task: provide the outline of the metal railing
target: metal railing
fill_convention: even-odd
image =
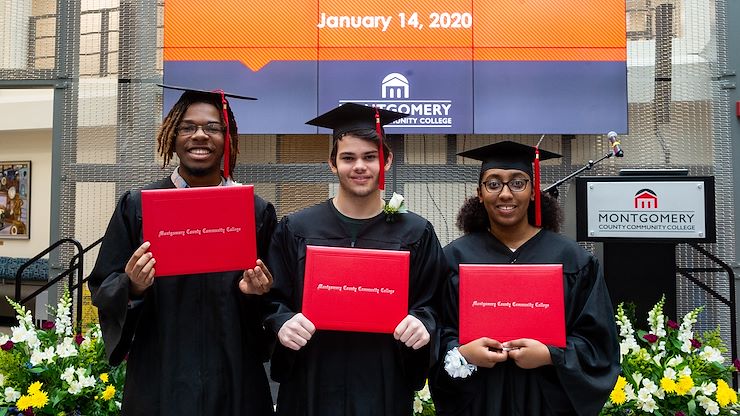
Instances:
[[[701,267],[681,268],[677,267],[676,271],[681,275],[702,289],[714,298],[725,305],[730,309],[731,343],[731,355],[732,359],[738,358],[737,335],[737,323],[736,310],[737,306],[735,292],[735,277],[732,268],[703,247],[696,243],[686,243],[719,266],[720,267]],[[729,299],[726,298],[711,287],[697,278],[691,273],[705,273],[708,272],[727,272],[729,283]],[[738,389],[738,372],[733,372],[733,388]]]
[[[15,276],[15,293],[14,300],[22,305],[32,300],[37,296],[59,282],[66,277],[68,277],[68,287],[71,294],[76,290],[76,299],[72,299],[72,305],[73,311],[76,306],[76,318],[78,328],[82,323],[83,285],[89,278],[84,276],[84,254],[101,243],[102,237],[84,249],[80,242],[74,239],[68,238],[64,238],[54,243],[46,249],[24,263],[18,269]],[[65,243],[73,244],[77,250],[77,254],[74,255],[70,261],[68,268],[26,297],[21,299],[22,275],[25,270],[35,262],[39,260],[44,256]],[[77,282],[75,285],[75,273],[77,276]]]

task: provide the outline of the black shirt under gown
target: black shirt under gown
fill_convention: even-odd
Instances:
[[[537,234],[516,250],[512,251],[487,231],[471,233],[451,242],[444,250],[451,269],[443,298],[442,341],[440,360],[430,380],[431,390],[439,415],[505,416],[510,415],[528,416],[535,415],[597,415],[613,387],[619,372],[619,346],[611,301],[597,259],[565,236],[541,229]],[[510,263],[563,263],[566,330],[566,348],[548,346],[553,364],[528,370],[517,367],[512,360],[497,364],[490,369],[480,367],[473,375],[463,379],[450,377],[444,369],[444,358],[448,350],[458,346],[458,304],[459,264],[497,264]]]
[[[244,295],[237,287],[243,271],[157,277],[140,301],[129,302],[129,279],[123,270],[128,260],[142,242],[141,224],[142,220],[140,191],[129,191],[122,196],[110,221],[89,283],[94,304],[97,308],[107,354],[111,364],[116,365],[127,356],[127,371],[122,407],[122,415],[272,415],[273,411],[268,382],[262,361],[266,356],[266,335],[261,325],[262,296]],[[263,259],[276,223],[274,206],[255,195],[255,212],[258,256]],[[148,185],[144,189],[175,188],[170,177]],[[216,215],[219,210],[208,210]]]
[[[366,221],[353,238],[346,222],[341,219],[332,201],[330,200],[284,218],[277,226],[268,257],[268,262],[276,282],[267,297],[271,300],[270,313],[265,322],[276,334],[285,322],[301,310],[304,271],[307,245],[363,248],[410,251],[409,294],[409,313],[421,321],[432,336],[432,342],[415,351],[394,339],[393,334],[363,333],[317,330],[305,346],[297,352],[283,346],[278,342],[271,361],[271,377],[281,383],[277,402],[277,414],[283,415],[330,416],[400,416],[412,414],[413,392],[423,386],[431,361],[436,358],[437,304],[446,267],[442,249],[432,226],[428,221],[413,213],[397,214],[394,222],[387,222],[383,213]]]

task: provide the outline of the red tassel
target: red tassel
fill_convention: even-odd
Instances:
[[[536,145],[535,150],[535,154],[533,174],[533,190],[535,198],[535,224],[538,228],[542,226],[541,209],[540,180],[540,158],[539,149]]]
[[[385,175],[384,162],[383,137],[379,111],[377,107],[375,107],[375,122],[376,132],[378,136],[379,150],[378,148],[379,158],[379,172],[378,187],[380,190],[384,190]]]
[[[222,113],[225,127],[223,165],[224,163],[224,177],[227,179],[231,177],[230,154],[231,149],[230,148],[230,130],[228,112],[228,102],[225,97],[223,90],[214,90],[214,92],[220,93],[222,104]]]

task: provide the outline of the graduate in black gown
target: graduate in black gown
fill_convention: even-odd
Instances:
[[[277,225],[267,260],[276,281],[268,296],[271,300],[271,310],[264,323],[276,334],[279,340],[271,360],[271,377],[280,383],[277,405],[277,415],[337,416],[354,415],[400,416],[411,415],[414,391],[423,387],[429,367],[435,358],[436,306],[446,267],[443,252],[432,225],[425,219],[411,212],[394,215],[391,222],[383,212],[384,205],[379,189],[382,184],[380,173],[388,170],[393,159],[386,143],[379,143],[382,133],[375,122],[375,109],[348,103],[307,123],[333,129],[333,148],[329,161],[332,172],[338,177],[339,187],[336,197],[288,216]],[[306,249],[310,245],[410,251],[408,315],[399,323],[393,334],[349,332],[318,330],[301,312]],[[386,124],[405,115],[380,109],[378,124]],[[382,273],[382,270],[357,270],[366,273]]]
[[[93,303],[97,308],[107,355],[113,366],[127,358],[127,370],[122,407],[122,415],[272,415],[273,407],[263,362],[267,355],[266,336],[261,324],[263,294],[271,288],[272,277],[260,259],[252,270],[160,277],[156,277],[156,263],[142,237],[141,191],[128,191],[121,197],[106,231],[95,266],[89,281]],[[166,166],[176,152],[180,162],[171,175],[144,188],[151,189],[236,185],[231,178],[237,154],[237,129],[233,114],[221,93],[187,90],[164,120],[158,136],[159,152]],[[272,205],[255,195],[255,217],[258,258],[264,258],[276,223],[276,214]],[[218,207],[203,207],[199,215],[218,215]]]
[[[451,269],[445,290],[440,361],[430,379],[431,391],[439,415],[505,416],[510,415],[597,415],[612,389],[619,373],[619,347],[611,301],[597,259],[568,238],[557,234],[560,218],[557,201],[542,193],[542,228],[536,224],[537,211],[533,189],[539,192],[539,187],[533,185],[534,176],[532,166],[535,148],[511,142],[501,142],[459,154],[483,161],[479,179],[477,195],[467,200],[458,217],[458,225],[466,234],[444,248]],[[563,275],[566,335],[566,348],[557,348],[532,339],[509,340],[505,342],[485,337],[460,346],[458,336],[458,304],[459,264],[487,264],[521,263],[526,264],[563,264]],[[540,155],[542,159],[560,156],[543,150]],[[500,281],[491,284],[507,284]]]

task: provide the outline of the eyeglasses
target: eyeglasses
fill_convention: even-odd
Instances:
[[[225,131],[225,127],[218,123],[209,123],[204,125],[187,124],[183,124],[177,127],[177,134],[184,136],[191,136],[195,134],[199,128],[207,135],[210,136],[221,134]]]
[[[519,178],[515,178],[507,182],[503,182],[497,179],[492,179],[483,183],[485,189],[492,193],[500,193],[504,186],[508,186],[511,192],[521,192],[525,190],[530,179]]]

